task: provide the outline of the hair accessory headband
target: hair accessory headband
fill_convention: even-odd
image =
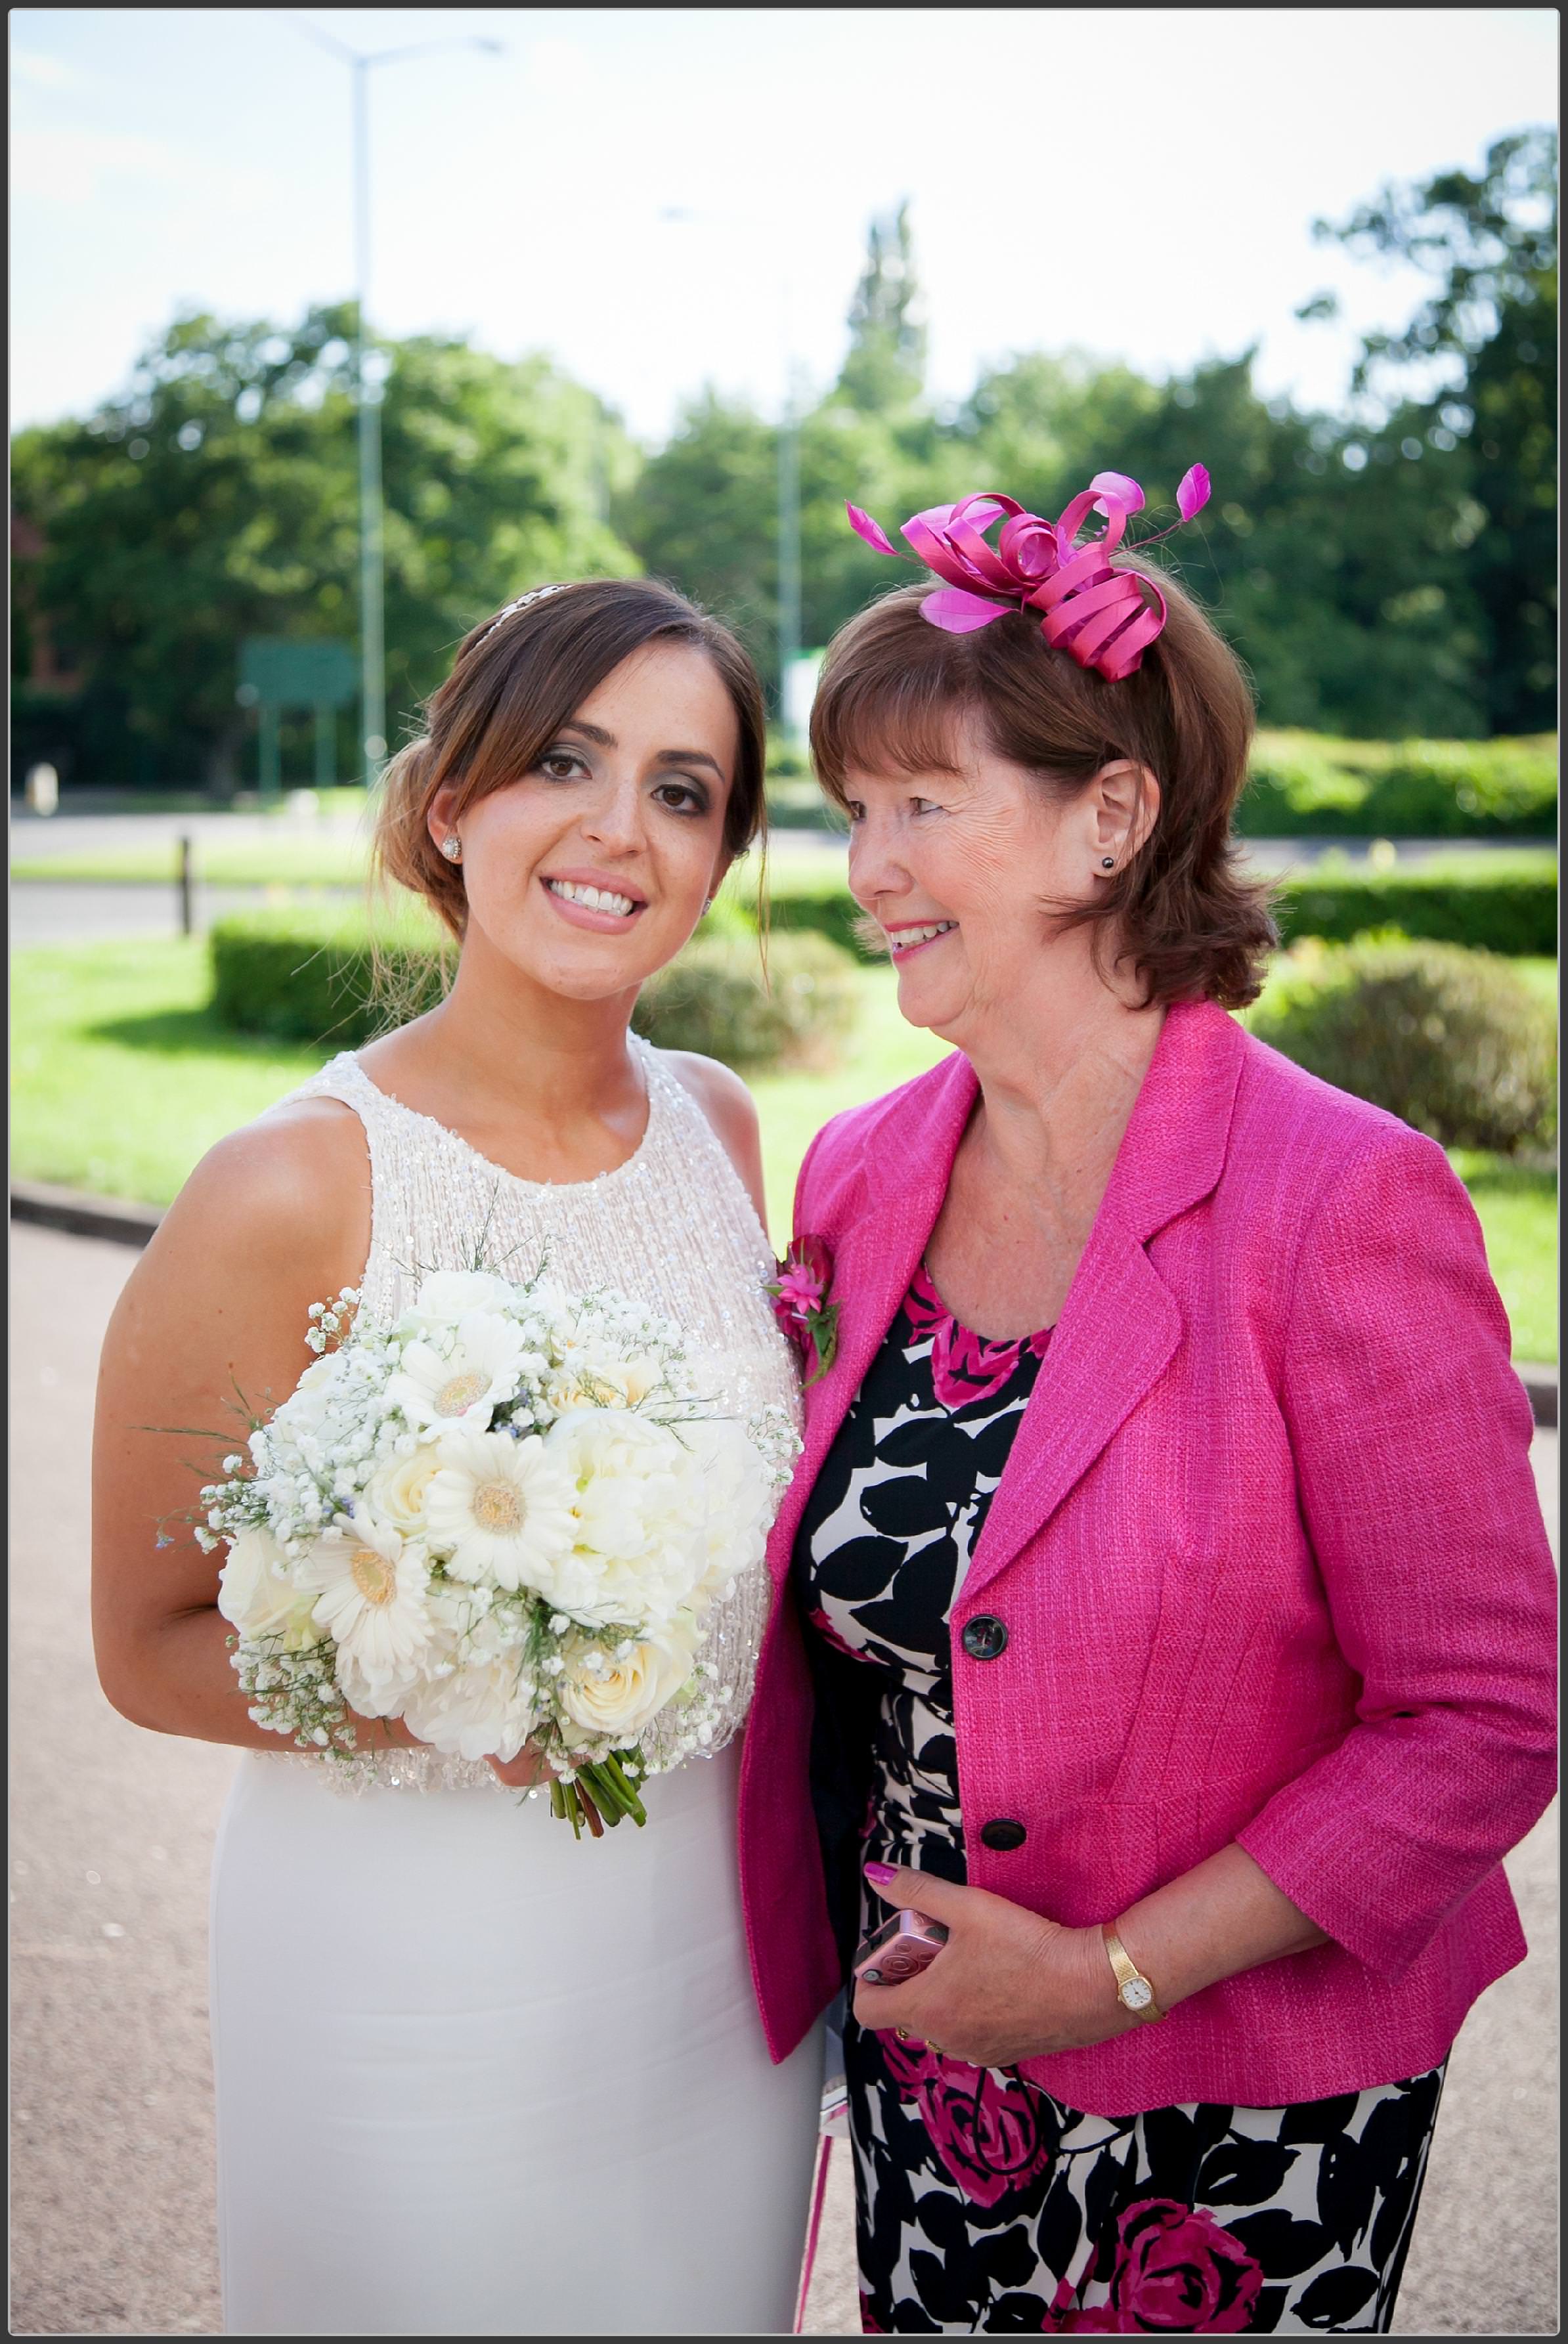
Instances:
[[[563,591],[568,581],[545,585],[529,591],[511,602],[499,611],[480,639],[481,644],[510,616],[543,599]]]
[[[1128,518],[1146,502],[1140,485],[1127,476],[1107,470],[1071,500],[1055,524],[1025,511],[1016,500],[998,494],[972,494],[953,505],[930,509],[906,520],[900,530],[918,559],[947,584],[924,599],[921,615],[946,632],[966,633],[987,625],[1013,608],[1039,610],[1045,641],[1112,682],[1132,673],[1167,621],[1167,601],[1154,580],[1112,568],[1109,557],[1123,538]],[[1196,463],[1184,476],[1176,493],[1180,525],[1193,518],[1210,496],[1207,468]],[[845,504],[851,526],[875,551],[897,558],[895,549],[876,521],[854,504]],[[1080,546],[1076,541],[1092,511],[1105,516],[1104,532]],[[998,518],[1003,523],[994,548],[984,534]],[[1145,545],[1172,532],[1168,529],[1138,542]]]

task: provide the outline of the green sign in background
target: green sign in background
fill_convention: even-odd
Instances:
[[[281,787],[280,717],[285,710],[309,708],[315,712],[315,783],[319,788],[332,787],[335,778],[335,712],[356,700],[359,683],[358,663],[353,644],[336,639],[307,640],[254,637],[241,642],[238,698],[242,705],[258,707],[259,784],[263,798],[277,796]]]

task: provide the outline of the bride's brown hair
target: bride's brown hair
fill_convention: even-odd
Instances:
[[[765,832],[765,712],[761,683],[749,656],[731,631],[664,584],[642,579],[613,579],[569,584],[477,624],[463,640],[448,677],[424,705],[424,729],[390,759],[383,777],[373,857],[379,876],[426,899],[454,939],[464,936],[468,907],[460,867],[441,857],[430,834],[427,814],[442,783],[458,782],[453,823],[476,801],[524,776],[595,688],[629,656],[655,641],[688,643],[706,654],[725,687],[738,720],[739,749],[724,815],[723,844],[733,859]]]

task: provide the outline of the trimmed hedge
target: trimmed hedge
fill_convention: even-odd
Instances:
[[[1386,1109],[1445,1146],[1508,1153],[1550,1136],[1554,1114],[1556,1038],[1554,1014],[1502,958],[1452,945],[1373,934],[1351,945],[1306,943],[1277,964],[1248,1022],[1253,1034],[1328,1082]]]
[[[209,938],[214,1007],[224,1023],[238,1030],[335,1050],[357,1047],[380,1031],[430,1009],[440,997],[456,953],[437,923],[411,905],[379,920],[373,934],[363,912],[301,906],[234,914],[214,924]],[[743,906],[722,899],[685,952],[645,987],[632,1023],[662,1046],[696,1050],[737,1066],[831,1063],[859,1014],[852,961],[823,936],[810,933],[777,935],[769,942],[767,986],[755,926]]]
[[[1512,955],[1553,955],[1556,953],[1557,864],[1553,851],[1494,850],[1482,855],[1443,855],[1425,864],[1376,870],[1337,858],[1290,874],[1278,884],[1275,907],[1286,940],[1308,934],[1344,942],[1369,930],[1397,927],[1405,933]],[[819,877],[792,872],[770,889],[770,924],[774,935],[813,928],[864,961],[879,963],[885,956],[879,945],[858,933],[862,915],[845,888],[841,869],[830,866]],[[754,896],[741,894],[730,899],[741,915],[755,919]]]
[[[1292,871],[1279,883],[1275,901],[1282,935],[1287,941],[1308,935],[1342,942],[1371,931],[1395,927],[1409,935],[1458,944],[1506,955],[1554,955],[1557,950],[1557,864],[1554,853],[1494,852],[1481,855],[1435,857],[1426,864],[1380,870],[1328,859],[1310,869]]]
[[[1555,736],[1475,741],[1351,742],[1308,733],[1262,732],[1253,745],[1250,781],[1237,811],[1239,833],[1254,837],[1325,836],[1552,838],[1557,828],[1557,744]]]
[[[417,907],[400,908],[378,924],[374,955],[369,923],[361,911],[296,906],[236,914],[214,924],[208,938],[215,1010],[224,1023],[238,1030],[337,1049],[356,1048],[378,1032],[432,1007],[444,990],[442,966],[455,965],[455,954],[438,924]],[[382,969],[380,990],[376,984],[376,959]]]
[[[700,936],[643,987],[633,1014],[633,1027],[661,1047],[696,1051],[740,1069],[775,1066],[831,1066],[858,1019],[860,1000],[854,961],[824,936],[810,933],[776,935],[769,942],[765,985],[757,938],[752,935]]]
[[[1251,756],[1251,778],[1238,809],[1236,828],[1241,835],[1259,837],[1510,838],[1546,842],[1557,834],[1557,737],[1362,742],[1306,732],[1264,730],[1256,736]],[[768,773],[770,820],[778,827],[844,827],[843,816],[823,798],[802,755],[780,748]]]

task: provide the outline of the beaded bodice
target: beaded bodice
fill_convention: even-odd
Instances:
[[[508,1277],[529,1278],[547,1260],[551,1278],[572,1289],[611,1285],[664,1314],[680,1327],[703,1384],[724,1411],[744,1417],[770,1404],[784,1407],[799,1428],[801,1396],[793,1356],[763,1288],[774,1258],[750,1197],[701,1107],[652,1046],[633,1035],[629,1042],[645,1076],[650,1114],[642,1144],[622,1166],[585,1182],[531,1183],[488,1161],[454,1131],[382,1092],[350,1052],[339,1055],[291,1096],[335,1098],[354,1110],[366,1132],[371,1179],[371,1242],[359,1283],[362,1311],[379,1321],[396,1318],[426,1272],[482,1266]],[[738,1727],[749,1700],[771,1593],[765,1571],[748,1572],[715,1615],[707,1649],[736,1692],[730,1715]],[[345,1787],[501,1786],[489,1765],[400,1748],[360,1757],[352,1766],[322,1770]]]

